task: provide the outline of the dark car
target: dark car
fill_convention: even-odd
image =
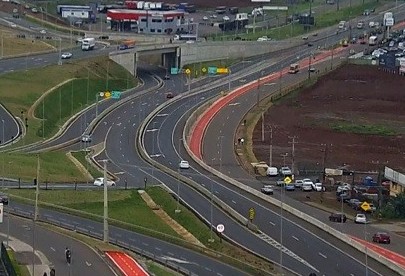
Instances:
[[[378,232],[374,234],[372,238],[373,242],[381,243],[385,243],[390,244],[390,237],[387,233],[383,232]]]
[[[8,205],[8,196],[4,194],[0,193],[0,203],[3,203],[3,205]]]
[[[273,186],[269,185],[265,185],[261,188],[261,192],[268,195],[273,195]]]
[[[169,99],[173,98],[174,96],[172,92],[168,92],[167,94],[166,92],[166,98]]]
[[[329,220],[335,222],[341,222],[345,223],[347,219],[346,215],[342,213],[333,213],[329,216]]]

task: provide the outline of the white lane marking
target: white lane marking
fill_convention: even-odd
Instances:
[[[295,240],[299,241],[299,239],[297,237],[293,236],[292,236]]]
[[[324,258],[325,258],[326,260],[327,256],[319,252],[318,254]]]
[[[156,117],[164,117],[170,115],[168,114],[157,114]]]
[[[142,243],[143,245],[148,246],[148,244],[143,242]]]
[[[166,260],[179,263],[183,264],[187,264],[190,263],[190,262],[183,260],[167,256],[162,256],[161,258],[165,260]],[[168,254],[173,255],[172,253],[168,252]]]
[[[156,250],[161,251],[162,249],[158,247],[155,247]]]
[[[55,252],[57,251],[52,247],[50,247],[51,250]]]
[[[87,266],[90,266],[93,265],[89,262],[87,261],[85,262]]]
[[[146,132],[154,132],[159,130],[156,128],[154,129],[147,129]]]
[[[236,204],[236,201],[232,200],[232,203]]]
[[[231,103],[227,105],[229,106],[236,106],[241,104],[238,102],[234,103]]]
[[[269,222],[270,224],[274,226],[275,226],[275,223],[274,223],[270,221]]]

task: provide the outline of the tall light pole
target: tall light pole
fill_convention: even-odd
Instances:
[[[288,155],[288,153],[284,153],[286,154],[281,154],[281,155],[283,158],[283,166],[287,165],[286,164],[286,158]]]
[[[175,211],[175,213],[179,213],[181,212],[180,207],[180,180],[178,175],[177,181],[177,205]],[[181,137],[179,140],[178,151],[179,159],[179,165],[181,161],[180,146],[180,145],[183,139]],[[179,176],[180,174],[180,168],[178,168],[178,174]]]
[[[269,126],[270,130],[270,136],[269,151],[269,166],[272,167],[272,141],[273,137],[272,126]]]
[[[108,236],[109,238],[108,218],[108,195],[107,190],[108,192],[107,175],[107,166],[108,160],[105,159],[100,161],[103,162],[103,183],[104,197],[103,212],[103,242],[108,243],[109,241]]]
[[[365,243],[365,276],[368,276],[368,250],[367,243]],[[366,221],[364,224],[364,240],[367,241],[367,218]]]
[[[4,165],[5,161],[4,154],[2,156],[2,176],[3,174],[2,179],[2,188],[4,189],[5,173]],[[5,122],[3,118],[2,120],[2,142],[4,146],[5,144]]]
[[[213,235],[213,182],[214,181],[210,180],[211,184],[210,193],[210,239],[208,239],[208,242],[214,242]],[[211,161],[211,167],[213,167],[213,162],[215,159],[216,158],[212,158]]]

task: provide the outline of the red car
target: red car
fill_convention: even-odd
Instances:
[[[372,238],[373,242],[381,243],[385,243],[390,244],[390,237],[387,233],[381,232],[377,232],[379,233],[374,234]]]

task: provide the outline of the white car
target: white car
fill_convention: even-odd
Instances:
[[[292,175],[291,169],[288,167],[281,167],[280,172],[282,175]]]
[[[229,21],[231,19],[227,16],[224,16],[223,19],[225,21]]]
[[[323,187],[322,183],[315,183],[314,186],[314,190],[318,192],[321,192],[323,188]]]
[[[72,53],[68,52],[64,53],[62,53],[61,58],[64,59],[69,59],[73,56]]]
[[[47,31],[43,29],[43,30],[40,31],[41,34],[46,34],[47,32]]]
[[[91,135],[86,134],[82,136],[81,141],[84,142],[91,142],[92,140],[92,139]]]
[[[263,37],[260,37],[256,40],[260,42],[265,41],[269,41],[272,39],[266,36],[261,36]]]
[[[313,185],[314,185],[313,181],[311,179],[307,178],[306,178],[302,180],[303,182],[303,184],[308,184],[312,186]]]
[[[294,185],[295,187],[300,188],[303,186],[303,180],[301,180],[297,179],[296,181],[295,179]]]
[[[302,191],[312,191],[313,189],[311,184],[307,183],[304,182],[301,187]]]
[[[357,214],[354,220],[355,223],[360,223],[364,224],[367,223],[367,219],[365,214]]]
[[[207,21],[208,19],[207,15],[206,17],[205,15],[203,18],[204,21]]]
[[[179,167],[182,169],[189,169],[190,167],[189,162],[184,160],[183,160],[179,163]]]
[[[101,187],[104,186],[104,178],[102,177],[98,178],[96,178],[93,185]],[[107,186],[110,186],[115,187],[116,185],[116,183],[115,182],[111,180],[107,180]]]
[[[210,15],[210,18],[214,18],[213,19],[217,18],[217,15],[213,14],[214,15]]]
[[[376,27],[375,26],[375,22],[374,21],[370,21],[369,23],[369,27],[372,28]]]

